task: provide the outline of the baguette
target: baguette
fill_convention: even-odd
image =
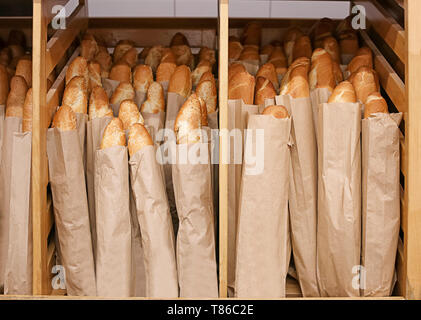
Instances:
[[[6,104],[5,117],[16,117],[23,118],[23,108],[26,95],[28,88],[27,84],[25,80],[22,76],[13,76],[10,82],[10,90],[7,99]]]
[[[160,61],[160,64],[167,62],[176,64],[176,57],[173,51],[169,48],[163,48],[162,51],[162,57]]]
[[[59,107],[54,116],[51,127],[53,128],[57,128],[61,131],[66,131],[75,130],[77,126],[76,116],[74,112],[71,107],[64,105],[60,107]]]
[[[152,82],[149,87],[147,93],[147,97],[146,99],[141,106],[140,111],[143,112],[148,113],[152,113],[165,112],[165,107],[164,92],[161,84],[157,82]]]
[[[145,127],[141,124],[139,123],[135,123],[130,127],[128,137],[128,145],[129,155],[132,156],[139,151],[144,147],[149,145],[153,145],[153,142],[149,133]]]
[[[194,58],[191,51],[190,47],[186,45],[175,45],[177,46],[172,46],[171,49],[175,55],[176,57],[176,64],[179,65],[185,65],[191,68],[192,70],[194,67]]]
[[[108,78],[112,65],[112,58],[105,47],[100,47],[97,54],[95,56],[94,61],[98,62],[100,64],[101,68],[101,77],[106,78]]]
[[[80,56],[84,58],[88,61],[90,61],[94,59],[98,52],[98,45],[95,39],[89,38],[91,39],[83,39],[80,46],[81,48]]]
[[[367,118],[376,113],[389,113],[388,111],[388,107],[387,103],[384,98],[383,98],[379,92],[374,92],[368,96],[366,101],[365,106],[364,118]]]
[[[207,109],[207,113],[210,114],[216,111],[217,99],[217,91],[216,86],[214,81],[210,80],[201,80],[198,85],[196,89],[196,94],[205,101]]]
[[[272,84],[275,89],[275,90],[279,90],[279,84],[277,75],[275,67],[272,63],[269,62],[261,66],[258,71],[256,75],[256,78],[261,77],[263,77],[269,80]]]
[[[98,86],[102,87],[101,74],[101,67],[99,63],[95,61],[89,61],[88,64],[89,84],[89,91],[90,93],[94,87]]]
[[[333,72],[336,85],[338,84],[344,80],[343,74],[341,69],[339,63],[332,61]]]
[[[150,85],[153,81],[153,75],[151,67],[148,65],[139,65],[134,69],[133,76],[133,81],[134,89],[137,91],[144,92],[142,93],[147,93]]]
[[[170,43],[170,47],[180,45],[185,45],[189,46],[189,43],[185,35],[179,32],[177,32],[172,38]]]
[[[207,71],[209,72],[205,72],[201,77],[199,81],[199,84],[204,81],[211,81],[215,86],[216,88],[216,84],[215,79],[211,71]]]
[[[117,64],[127,51],[134,47],[134,42],[130,40],[120,40],[117,44],[113,52],[113,62]]]
[[[65,88],[62,101],[62,105],[70,106],[75,113],[81,113],[86,114],[87,112],[88,95],[87,93],[86,82],[82,76],[77,76],[72,78]]]
[[[356,55],[351,61],[348,65],[347,69],[350,73],[354,73],[355,72],[361,67],[365,66],[371,68],[373,68],[373,60],[372,53],[370,49],[366,47],[362,47],[357,51]]]
[[[131,48],[125,52],[118,62],[119,63],[126,63],[132,68],[136,66],[138,58],[138,53],[136,48],[133,47]]]
[[[260,105],[264,105],[266,99],[271,99],[275,98],[276,94],[276,91],[271,81],[263,77],[257,77],[256,84],[255,100],[255,104]]]
[[[176,64],[175,63],[165,62],[161,62],[158,67],[156,73],[156,81],[159,82],[164,82],[169,81],[176,68]]]
[[[201,138],[201,121],[202,115],[200,102],[196,94],[192,94],[185,102],[180,109],[175,120],[174,129],[176,136],[176,140],[177,144],[188,144],[200,142]]]
[[[238,41],[229,41],[228,48],[228,56],[230,60],[238,60],[243,50],[243,48],[242,44]]]
[[[32,87],[32,63],[31,59],[24,58],[20,58],[18,62],[16,68],[15,75],[22,76],[26,81],[29,88]]]
[[[126,63],[125,62],[121,62],[116,64],[111,68],[111,70],[109,74],[109,79],[121,82],[127,82],[131,83],[132,81],[132,75],[130,66]]]
[[[190,94],[192,89],[192,82],[191,73],[189,67],[188,67],[184,65],[179,65],[181,66],[177,66],[175,70],[170,79],[169,85],[168,88],[168,92],[176,93],[182,96],[187,99],[187,98]]]
[[[148,53],[145,59],[145,64],[150,66],[153,72],[156,72],[156,70],[162,58],[163,48],[162,46],[153,46],[153,47],[149,49]]]
[[[123,124],[119,118],[113,118],[107,126],[104,131],[100,147],[101,150],[112,147],[117,146],[125,146],[126,144],[126,139],[125,130],[124,132]]]
[[[84,58],[79,56],[74,59],[71,63],[66,71],[65,80],[66,78],[66,86],[72,79],[73,78],[79,76],[83,77],[83,78],[85,82],[86,88],[88,88],[89,82],[89,76],[87,60]]]
[[[352,56],[352,57],[356,55],[359,49],[358,37],[357,36],[355,32],[345,32],[343,33],[342,33],[338,36],[340,49],[342,55],[348,55]]]
[[[260,60],[258,49],[253,47],[246,47],[248,48],[244,48],[240,55],[239,60],[242,61],[254,61],[259,62]]]
[[[340,63],[340,49],[339,45],[337,41],[334,37],[330,36],[329,37],[323,38],[323,49],[325,49],[325,51],[329,53],[333,61],[337,63]]]
[[[368,96],[375,92],[379,92],[379,87],[377,73],[372,69],[365,66],[361,66],[356,72],[351,75],[350,80],[354,87],[358,99],[365,105]]]
[[[279,105],[270,105],[272,106],[268,106],[263,110],[262,115],[271,115],[276,118],[279,119],[289,118],[289,115],[287,109],[286,110],[285,106]]]
[[[215,54],[215,50],[211,49],[207,47],[202,47],[199,52],[199,62],[204,61],[204,60],[209,61],[211,65],[214,65],[216,61]]]
[[[262,28],[261,24],[258,22],[253,21],[248,23],[247,24],[244,29],[241,39],[242,44],[245,45],[254,45],[258,47],[260,47]]]
[[[137,123],[139,123],[144,124],[144,120],[138,109],[138,108],[136,104],[133,100],[123,100],[120,105],[118,117],[122,122],[124,130],[128,130],[132,124]]]
[[[269,57],[267,62],[273,64],[275,68],[276,73],[279,74],[285,74],[287,70],[287,59],[283,51],[282,47],[278,46],[275,46],[273,51],[271,55]]]
[[[284,37],[283,44],[284,51],[287,59],[288,59],[288,65],[291,65],[293,61],[293,53],[294,47],[296,40],[304,35],[302,31],[298,28],[297,27],[293,27],[289,29],[288,29]]]
[[[344,81],[339,84],[336,87],[333,91],[332,95],[328,98],[328,103],[354,103],[357,101],[355,91],[353,85],[348,81]]]
[[[33,101],[32,88],[29,88],[26,94],[26,95],[23,107],[22,127],[22,131],[23,133],[28,132],[32,132],[32,121],[33,117],[32,110]]]
[[[305,57],[310,58],[312,57],[312,48],[310,38],[307,36],[301,36],[295,41],[293,49],[292,60],[293,61],[301,57]]]
[[[89,120],[91,120],[95,118],[107,117],[108,116],[112,117],[113,116],[113,112],[109,105],[109,100],[107,94],[103,88],[99,86],[95,87],[94,87],[91,93],[89,101]]]
[[[197,86],[200,80],[200,79],[205,72],[208,72],[212,70],[212,64],[207,60],[202,60],[193,71],[191,75],[192,77],[192,84],[195,86]]]
[[[233,76],[229,79],[228,86],[228,99],[242,99],[245,104],[253,104],[254,93],[255,87],[255,78],[247,72],[241,72]]]
[[[274,50],[274,46],[272,44],[268,44],[264,46],[260,49],[260,55],[267,55],[269,57],[271,55]]]
[[[131,84],[128,82],[120,82],[120,83],[115,90],[110,99],[110,103],[112,104],[116,104],[120,105],[120,103],[124,100],[133,100],[135,97],[135,91]]]
[[[201,114],[201,126],[208,126],[207,113],[207,109],[206,102],[199,96],[197,96],[198,99],[200,104]]]
[[[0,64],[0,105],[5,105],[9,91],[9,77],[7,72],[6,67]]]
[[[243,64],[239,63],[231,63],[228,68],[228,78],[229,80],[236,75],[242,72],[247,72],[245,67]]]
[[[332,92],[335,86],[335,77],[334,77],[332,60],[331,56],[323,49],[319,48],[313,52],[311,59],[311,69],[309,74],[309,78],[310,90],[313,90],[317,88],[326,88]]]

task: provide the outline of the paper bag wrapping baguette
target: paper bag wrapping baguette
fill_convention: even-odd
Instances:
[[[341,297],[354,296],[359,296],[359,289],[355,284],[355,277],[359,277],[356,270],[360,264],[361,230],[361,146],[360,142],[361,124],[361,107],[359,103],[336,103],[322,103],[319,108],[318,157],[318,218],[317,241],[317,268],[319,288],[321,296]]]
[[[82,154],[83,164],[86,172],[86,160],[87,162],[86,155],[87,155],[86,150],[86,125],[88,121],[88,115],[86,114],[80,113],[76,113],[77,129]]]
[[[176,243],[177,265],[180,290],[180,297],[201,297],[214,298],[218,297],[218,288],[215,240],[214,215],[210,163],[207,143],[195,143],[191,145],[187,144],[176,145],[177,163],[172,166],[174,190],[179,221],[179,228]],[[181,161],[183,155],[188,153],[205,159],[204,163],[189,163],[189,161]]]
[[[130,209],[129,206],[129,181],[127,148],[125,146],[118,145],[95,151],[95,198],[97,238],[96,275],[98,296],[128,297],[133,295],[133,287],[131,281],[132,266]]]
[[[248,122],[249,135],[246,139],[244,166],[241,185],[238,222],[235,285],[235,293],[238,298],[277,298],[285,296],[286,278],[290,259],[288,205],[288,186],[290,159],[289,143],[291,124],[290,118],[280,119],[265,115],[251,115]]]
[[[317,150],[315,133],[313,125],[313,118],[310,98],[299,98],[295,99],[288,95],[276,96],[276,104],[285,106],[291,116],[292,120],[291,137],[292,137],[291,156],[291,166],[289,184],[289,203],[292,246],[295,266],[297,271],[300,287],[304,297],[314,297],[319,295],[316,272],[316,240],[317,218]]]
[[[311,90],[310,93],[311,102],[313,113],[313,126],[315,131],[316,137],[316,141],[318,141],[318,120],[319,106],[323,103],[327,103],[329,98],[332,93],[328,88],[316,88],[318,89]]]
[[[173,227],[168,204],[164,181],[163,172],[156,159],[156,147],[152,146],[146,146],[130,157],[130,175],[133,194],[136,202],[137,216],[139,222],[142,238],[142,244],[144,252],[144,260],[146,275],[146,296],[156,298],[171,298],[178,297],[178,287]]]
[[[13,165],[12,160],[12,152],[14,136],[14,132],[21,132],[22,122],[22,118],[18,117],[6,117],[4,120],[3,134],[2,157],[0,160],[0,190],[3,190],[0,193],[0,291],[4,284],[4,279],[8,250],[9,227],[11,192],[12,170]]]
[[[49,129],[47,133],[47,152],[49,167],[49,174],[53,199],[55,220],[59,237],[61,256],[66,275],[66,286],[68,295],[79,295],[96,296],[96,289],[95,274],[88,206],[87,200],[85,178],[79,137],[75,125],[73,130],[63,131],[58,128]]]
[[[362,296],[390,296],[394,286],[394,271],[400,225],[400,174],[399,141],[400,132],[398,127],[403,114],[391,114],[377,113],[368,118],[362,120],[362,208],[362,229],[362,263],[365,281],[362,290]]]
[[[11,177],[10,192],[11,197],[10,204],[9,235],[4,288],[5,294],[32,295],[32,225],[30,199],[31,179],[31,154],[32,136],[30,132],[23,133],[15,132],[13,137]]]
[[[110,99],[117,86],[119,85],[120,81],[113,80],[106,78],[102,78],[102,85],[107,94],[107,95]]]
[[[151,128],[150,133],[152,137],[155,142],[162,142],[163,138],[163,133],[161,129],[164,129],[165,123],[165,119],[166,115],[165,112],[160,111],[162,112],[155,113],[141,112],[142,115],[144,119],[144,122],[146,127]]]

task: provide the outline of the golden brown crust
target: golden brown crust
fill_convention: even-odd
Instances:
[[[148,65],[139,65],[134,69],[133,76],[133,81],[134,89],[141,92],[145,93],[147,92],[150,85],[153,81],[153,75],[151,67]]]
[[[62,101],[62,105],[66,105],[72,108],[75,113],[82,113],[87,114],[87,109],[88,97],[86,85],[85,80],[82,76],[77,76],[72,78],[65,88]]]
[[[112,117],[113,115],[112,109],[110,108],[109,104],[109,100],[107,94],[103,88],[99,86],[95,87],[94,87],[91,93],[89,103],[89,120],[96,118],[104,117],[108,116]]]
[[[285,106],[279,105],[272,105],[267,107],[263,110],[262,115],[271,115],[276,118],[279,119],[289,118],[289,114]]]
[[[99,63],[94,61],[89,61],[88,65],[89,81],[89,91],[92,91],[93,88],[97,86],[102,86],[101,75],[101,67]]]
[[[85,82],[86,86],[86,88],[88,88],[89,82],[89,76],[87,60],[84,58],[79,56],[74,59],[69,66],[66,72],[66,85],[71,81],[73,77],[82,76]]]
[[[253,21],[248,23],[245,27],[241,38],[241,42],[245,45],[255,45],[259,47],[260,47],[262,28],[261,24],[259,22]]]
[[[388,108],[387,102],[385,100],[381,95],[379,92],[374,92],[368,96],[365,105],[364,119],[370,117],[372,114],[377,113],[389,113]]]
[[[233,76],[229,79],[228,88],[228,99],[242,99],[244,103],[249,104],[253,104],[254,93],[255,87],[255,78],[247,72],[241,72]]]
[[[207,108],[206,103],[200,96],[196,97],[198,98],[200,104],[201,114],[201,126],[208,126],[207,113]]]
[[[292,61],[296,60],[297,58],[304,57],[311,58],[312,54],[312,48],[310,38],[307,36],[302,36],[298,38],[297,39],[294,44],[292,57]]]
[[[143,48],[140,54],[139,58],[144,60],[144,58],[145,60],[147,56],[151,48],[152,47],[147,47]]]
[[[148,113],[152,113],[165,112],[165,108],[164,91],[161,84],[157,82],[152,82],[147,92],[147,97],[146,99],[141,106],[140,110],[143,114],[143,112]]]
[[[144,119],[140,113],[138,108],[136,104],[133,100],[123,100],[120,105],[119,111],[118,118],[122,121],[124,130],[128,130],[132,124],[137,123],[144,123]]]
[[[163,48],[162,51],[162,57],[160,61],[160,64],[167,62],[168,63],[172,63],[176,64],[176,57],[174,53],[171,49],[172,48]]]
[[[130,40],[120,40],[117,44],[113,52],[113,61],[114,63],[118,63],[125,53],[129,50],[134,47],[134,42]]]
[[[344,80],[342,71],[338,62],[332,61],[333,72],[335,80],[335,83],[338,84]]]
[[[194,67],[194,59],[193,55],[189,46],[185,45],[176,45],[171,47],[171,49],[175,55],[176,57],[176,64],[179,65],[185,65],[191,68],[192,70]]]
[[[177,144],[188,144],[200,142],[201,138],[201,134],[200,130],[202,126],[201,123],[201,119],[202,115],[200,102],[196,94],[192,94],[181,107],[177,115],[174,126],[174,132],[175,130]]]
[[[148,53],[145,59],[145,64],[150,66],[153,72],[155,72],[162,58],[163,48],[162,46],[153,46],[153,47],[149,49]]]
[[[285,72],[280,72],[280,70],[285,70],[287,67],[287,59],[283,51],[282,47],[276,46],[273,51],[271,55],[269,57],[267,63],[272,63],[275,67],[277,74],[283,73]]]
[[[257,77],[256,83],[255,104],[260,105],[264,105],[266,99],[271,99],[275,98],[276,94],[276,91],[270,80],[267,79],[263,77]]]
[[[16,68],[15,75],[18,75],[23,77],[26,81],[29,88],[32,87],[32,63],[31,59],[24,58],[20,58],[18,62]]]
[[[328,103],[355,103],[356,101],[356,96],[354,88],[352,84],[348,81],[344,81],[337,85],[332,94],[328,99]]]
[[[158,82],[162,82],[169,81],[176,68],[176,64],[175,63],[165,62],[161,62],[158,67],[156,73],[156,81]]]
[[[125,130],[124,132],[123,124],[119,118],[113,118],[107,126],[104,131],[100,147],[101,150],[112,147],[117,146],[125,146],[126,144],[126,139]]]
[[[135,91],[132,85],[128,82],[120,82],[120,83],[114,91],[110,99],[110,103],[113,104],[118,104],[118,105],[124,100],[128,100],[126,99],[133,100],[135,97]]]
[[[122,57],[120,58],[119,63],[124,62],[126,63],[132,68],[137,65],[138,55],[137,49],[133,47],[126,51]]]
[[[9,92],[9,77],[7,72],[6,67],[0,64],[0,105],[2,105],[6,104],[7,97]]]
[[[335,25],[334,21],[329,18],[322,18],[313,26],[312,31],[311,33],[314,40],[316,40],[324,38],[332,35],[335,29]]]
[[[285,34],[283,42],[283,47],[289,66],[293,61],[293,52],[295,43],[297,39],[304,35],[302,31],[297,27],[290,27]]]
[[[132,75],[130,66],[126,63],[125,62],[121,62],[117,64],[116,64],[112,67],[109,75],[109,79],[121,82],[127,82],[131,83],[132,81]]]
[[[190,95],[192,87],[192,82],[191,73],[189,67],[188,67],[184,65],[179,65],[181,66],[177,66],[175,70],[170,79],[169,85],[168,88],[168,92],[171,92],[176,93],[186,98]]]
[[[238,60],[243,50],[243,48],[242,44],[238,41],[229,41],[228,52],[229,59]]]
[[[363,66],[358,69],[355,73],[351,75],[350,80],[354,87],[358,100],[365,104],[368,96],[375,92],[379,92],[378,79],[375,71],[369,67]]]
[[[75,130],[77,125],[76,118],[76,116],[73,110],[68,106],[64,105],[60,107],[59,107],[54,116],[52,123],[52,128],[57,128],[63,131]]]
[[[366,49],[360,48],[357,53],[357,54],[351,61],[348,65],[347,70],[351,73],[355,72],[361,67],[365,66],[371,68],[373,68],[373,60],[371,50],[367,48]],[[369,51],[365,50],[368,49]]]
[[[26,95],[23,107],[22,128],[22,132],[32,132],[32,103],[33,97],[32,92],[32,88],[29,88],[26,94]]]
[[[105,47],[101,47],[105,49],[106,50],[99,50],[94,59],[94,60],[100,64],[101,68],[101,77],[106,78],[108,78],[110,69],[111,69],[112,63],[112,58],[110,54],[108,52]]]
[[[216,111],[217,99],[217,91],[216,86],[214,81],[210,80],[201,80],[198,85],[196,89],[196,94],[205,101],[207,109],[207,113],[210,114]]]
[[[258,62],[260,61],[260,57],[259,53],[258,48],[252,47],[245,47],[241,53],[239,59],[239,60],[244,61],[254,61]]]
[[[264,46],[260,49],[260,54],[262,55],[266,55],[270,56],[272,53],[274,49],[274,46],[272,44],[268,44]]]
[[[8,117],[18,117],[23,118],[23,108],[26,95],[28,88],[27,84],[25,80],[22,76],[13,76],[10,82],[10,91],[7,98],[5,116]]]
[[[212,64],[207,60],[202,60],[193,71],[191,75],[192,77],[192,84],[195,86],[197,86],[200,80],[200,79],[205,72],[208,72],[212,70]]]
[[[340,63],[340,48],[338,43],[336,39],[335,38],[330,36],[330,37],[323,38],[323,47],[325,50],[325,51],[329,53],[333,61],[337,63]]]
[[[205,72],[201,77],[199,81],[199,83],[205,81],[212,81],[215,86],[216,86],[215,79],[211,71],[207,71],[209,72]]]
[[[273,87],[277,90],[279,89],[279,86],[278,79],[275,67],[272,63],[269,62],[261,66],[256,75],[256,79],[258,77],[263,77],[267,79],[272,82]]]
[[[128,145],[129,155],[132,156],[146,146],[151,145],[153,145],[153,142],[149,133],[145,127],[143,125],[139,123],[135,123],[130,127],[128,137]]]
[[[189,46],[189,43],[185,35],[179,32],[177,32],[172,38],[170,43],[170,47],[180,45],[185,45]]]
[[[81,42],[81,49],[80,56],[84,57],[87,61],[93,60],[98,52],[98,45],[95,39],[83,39]]]
[[[335,85],[335,76],[334,78],[332,59],[330,55],[324,49],[318,48],[313,53],[311,60],[311,70],[309,74],[309,78],[310,90],[313,90],[317,88],[326,88],[333,92]]]
[[[228,78],[229,80],[237,74],[241,73],[242,72],[247,72],[245,67],[243,64],[239,63],[231,63],[228,68]]]
[[[214,65],[216,61],[215,54],[215,50],[207,47],[202,47],[199,52],[199,62],[204,60],[209,61],[211,65]]]

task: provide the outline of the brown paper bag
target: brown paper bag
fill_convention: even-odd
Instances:
[[[11,195],[11,190],[10,190],[12,175],[12,155],[14,135],[15,132],[21,132],[22,119],[17,117],[6,117],[4,120],[3,134],[2,157],[0,160],[0,235],[0,291],[1,293],[4,283],[4,279],[8,250],[9,228],[10,207]]]
[[[238,216],[238,208],[242,170],[243,148],[243,132],[247,125],[248,119],[250,115],[259,113],[259,106],[255,105],[250,105],[244,104],[242,100],[228,100],[228,128],[230,157],[228,167],[228,285],[229,295],[233,297],[235,285],[236,237],[236,231]]]
[[[402,118],[402,114],[386,114],[378,113],[367,119],[362,120],[362,202],[363,206],[362,217],[362,264],[364,268],[361,274],[362,296],[391,296],[394,285],[394,271],[400,226],[400,174],[399,141],[400,132],[398,127]]]
[[[156,159],[156,147],[151,146],[147,146],[130,158],[130,175],[133,194],[136,202],[137,216],[140,227],[140,232],[142,236],[142,243],[144,250],[144,259],[146,278],[146,296],[156,298],[171,298],[178,297],[178,286],[173,228],[170,214],[162,171]]]
[[[191,145],[176,145],[177,163],[172,166],[174,190],[178,216],[180,221],[176,244],[178,277],[180,289],[180,297],[189,298],[198,298],[202,297],[213,298],[218,297],[218,288],[214,220],[213,200],[208,147],[208,143],[198,143]],[[202,161],[195,163],[191,158],[199,155]],[[188,161],[183,157],[187,152],[190,156]]]
[[[135,91],[135,100],[134,100],[140,110],[141,105],[142,105],[146,98],[146,93],[144,92],[139,91]]]
[[[152,136],[154,142],[159,142],[163,140],[163,132],[160,130],[163,129],[165,125],[165,112],[153,113],[149,113],[143,112],[142,115],[144,119],[145,126],[153,129],[151,131],[153,136],[153,138]]]
[[[237,240],[237,248],[235,282],[235,293],[238,298],[277,298],[285,296],[286,279],[290,258],[288,208],[288,191],[290,158],[289,143],[291,124],[291,119],[276,119],[270,116],[256,115],[251,115],[248,124],[248,133],[246,140],[243,171],[240,195]]]
[[[185,101],[185,98],[175,93],[167,93],[167,103],[165,127],[167,134],[174,133],[174,126],[175,120],[179,110]],[[173,221],[174,232],[177,236],[178,224],[179,224],[178,219],[173,187],[172,178],[172,165],[168,163],[164,163],[163,167],[164,171],[166,188],[172,221]],[[162,147],[162,152],[164,157],[170,157],[171,146],[175,146],[175,135],[170,136],[162,137],[165,141]],[[176,152],[174,150],[171,152]]]
[[[55,221],[59,237],[61,257],[65,271],[67,291],[68,295],[79,295],[96,296],[96,288],[94,262],[89,217],[89,213],[86,190],[86,184],[79,138],[77,130],[61,131],[55,127],[47,131],[47,152],[49,168],[49,176],[53,199]]]
[[[2,148],[3,134],[5,110],[5,105],[0,105],[0,160],[1,162],[2,154]]]
[[[83,162],[85,170],[86,172],[86,125],[88,121],[88,114],[76,113],[77,129],[78,134],[79,138],[79,141],[81,149]]]
[[[113,80],[106,78],[102,78],[102,85],[108,96],[108,98],[111,98],[112,95],[115,89],[116,89],[120,82],[115,80]],[[116,116],[115,113],[114,116]]]
[[[312,106],[309,98],[294,99],[289,96],[281,95],[276,97],[276,105],[285,105],[292,119],[292,124],[291,135],[292,139],[291,154],[291,165],[289,185],[289,202],[291,233],[294,261],[297,272],[301,290],[304,297],[312,297],[319,296],[316,271],[316,248],[317,212],[317,149],[315,133],[313,125]]]
[[[11,197],[10,202],[9,235],[4,288],[5,294],[32,295],[32,225],[30,199],[31,181],[31,152],[32,136],[30,132],[24,133],[15,132],[13,138],[12,159],[10,193]]]
[[[256,76],[257,73],[260,67],[260,62],[255,60],[244,60],[240,61],[236,61],[244,65],[244,68],[245,66],[247,72],[254,76]]]
[[[342,297],[359,296],[358,277],[357,270],[360,264],[361,232],[361,147],[360,143],[361,123],[361,109],[359,103],[325,103],[320,105],[319,112],[318,167],[318,218],[317,241],[317,268],[319,288],[321,296]]]
[[[326,88],[320,88],[322,89],[317,89],[313,90],[310,92],[310,96],[313,112],[313,118],[314,128],[316,136],[316,143],[318,140],[318,116],[319,112],[320,104],[325,103],[327,103],[328,100],[332,92],[331,92]]]
[[[86,173],[87,189],[88,199],[89,213],[91,233],[92,237],[93,251],[94,261],[96,256],[96,241],[97,237],[96,228],[95,201],[95,189],[94,185],[95,167],[95,153],[100,147],[103,135],[104,130],[111,120],[111,117],[103,117],[101,118],[95,118],[87,122],[87,134],[86,138],[87,144],[87,153]]]
[[[164,92],[164,98],[166,102],[167,100],[167,95],[169,83],[169,81],[161,81],[163,82],[158,82],[162,85]]]
[[[131,281],[132,274],[131,229],[130,214],[129,181],[127,147],[116,146],[102,150],[97,150],[95,154],[95,198],[97,237],[96,274],[97,288],[97,292],[99,296],[114,297],[128,297],[133,295],[133,287]]]

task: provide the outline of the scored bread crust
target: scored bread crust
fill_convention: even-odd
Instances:
[[[313,90],[317,88],[326,88],[330,90],[328,91],[333,91],[335,84],[335,77],[333,71],[333,66],[332,59],[329,53],[325,49],[317,48],[313,53],[311,59],[311,69],[309,74],[309,78],[310,90]]]
[[[272,83],[267,79],[263,77],[257,77],[256,84],[255,100],[255,104],[260,105],[264,105],[266,99],[271,99],[275,98],[276,94],[276,91]]]
[[[104,131],[100,147],[101,150],[112,147],[117,146],[125,146],[126,144],[126,137],[122,121],[118,118],[113,118],[107,126]]]
[[[245,104],[253,104],[254,95],[255,87],[255,79],[252,75],[247,72],[241,72],[233,76],[229,79],[228,88],[228,99],[242,99]]]
[[[202,117],[201,106],[200,102],[196,94],[192,94],[185,102],[180,109],[175,120],[174,129],[176,136],[176,140],[177,144],[187,144],[196,143],[201,141],[201,133],[200,131],[202,126],[201,121]]]
[[[75,130],[77,125],[76,118],[76,116],[74,112],[71,107],[64,105],[60,107],[59,107],[54,116],[51,127],[53,128],[57,128],[63,131]]]
[[[27,84],[25,80],[22,76],[13,76],[10,82],[10,90],[7,99],[6,104],[5,117],[18,117],[23,118],[23,107],[26,95],[28,88]]]
[[[285,106],[281,105],[270,105],[272,106],[268,106],[263,110],[262,115],[271,115],[276,118],[279,119],[288,118],[289,116],[289,114]]]
[[[354,87],[358,100],[365,104],[368,96],[375,92],[379,92],[379,87],[377,73],[372,69],[365,66],[361,66],[356,72],[351,75],[350,80]]]
[[[238,60],[243,50],[243,48],[242,44],[238,41],[229,41],[228,51],[228,55],[229,59]]]
[[[216,86],[214,80],[201,80],[198,85],[196,89],[196,94],[205,101],[207,109],[207,113],[210,114],[216,111],[217,99],[217,91]]]
[[[97,86],[102,86],[101,75],[101,67],[99,63],[95,61],[89,61],[88,63],[89,83],[89,92],[91,92],[93,88],[95,88]]]
[[[177,66],[169,81],[168,92],[176,93],[186,98],[190,95],[192,88],[192,81],[190,69],[185,65],[179,65],[181,66]]]
[[[292,61],[293,61],[301,57],[304,57],[311,58],[312,54],[312,49],[311,42],[309,37],[305,35],[298,38],[297,39],[294,44],[292,57]]]
[[[133,85],[135,90],[138,91],[145,93],[147,92],[150,85],[153,81],[153,75],[151,67],[148,65],[139,65],[134,69],[133,76]]]
[[[116,63],[120,60],[127,51],[134,47],[134,42],[130,40],[120,40],[117,44],[113,52],[113,62]]]
[[[237,74],[241,73],[242,72],[247,72],[245,67],[242,63],[234,62],[235,63],[231,63],[228,68],[228,80],[229,82],[231,78]]]
[[[110,103],[113,104],[119,104],[124,100],[128,99],[133,100],[135,97],[135,92],[133,86],[128,82],[120,82],[120,83],[114,91],[110,99]]]
[[[132,74],[130,66],[125,62],[119,62],[112,67],[110,72],[109,75],[109,79],[121,82],[128,82],[132,83]]]
[[[119,111],[118,118],[122,121],[124,130],[128,130],[132,124],[137,123],[144,123],[144,120],[136,104],[133,100],[123,100],[120,105]]]
[[[337,41],[334,37],[330,36],[329,37],[323,38],[323,47],[325,50],[325,51],[329,53],[333,61],[337,63],[340,63],[340,50],[339,45]]]
[[[65,88],[62,101],[62,105],[66,105],[71,107],[75,113],[82,113],[86,114],[87,112],[88,97],[85,79],[81,76],[77,76],[72,78]]]
[[[197,86],[200,80],[200,79],[205,72],[208,72],[212,70],[212,64],[207,60],[202,60],[196,67],[193,71],[191,75],[192,77],[192,84],[195,86]]]
[[[150,66],[153,72],[157,71],[156,70],[156,69],[161,61],[163,52],[163,47],[159,45],[160,46],[153,46],[153,47],[149,49],[148,53],[145,59],[145,64]]]
[[[92,90],[89,101],[89,120],[91,120],[95,118],[99,118],[109,116],[113,117],[113,113],[112,110],[109,105],[109,100],[107,94],[103,88],[99,86],[97,86]]]
[[[386,101],[381,95],[379,92],[374,92],[368,96],[365,105],[364,118],[369,118],[372,114],[377,113],[389,113],[388,108],[387,102]]]
[[[328,103],[354,103],[357,101],[355,91],[353,85],[348,81],[343,81],[337,85],[333,91],[332,95],[328,98]]]
[[[32,103],[33,97],[32,92],[32,88],[29,88],[26,94],[26,95],[23,107],[22,128],[22,132],[32,132],[32,117],[33,119],[32,110]]]
[[[161,62],[158,67],[156,73],[156,81],[159,82],[163,82],[170,81],[170,79],[176,68],[176,64],[175,63],[167,62]]]
[[[153,142],[149,133],[146,128],[142,124],[138,123],[135,123],[130,127],[128,135],[128,145],[129,155],[132,156],[146,146],[151,145],[153,145]]]
[[[32,59],[22,58],[18,61],[16,68],[15,75],[19,75],[23,77],[27,83],[28,87],[28,88],[32,87]]]
[[[118,63],[124,62],[126,63],[132,68],[137,65],[138,55],[137,49],[133,47],[126,51],[123,56],[119,59]]]
[[[273,85],[276,90],[279,90],[279,85],[278,78],[275,67],[272,63],[268,62],[269,63],[266,63],[260,67],[256,75],[256,78],[261,77],[263,77],[269,80]]]
[[[140,111],[143,112],[148,113],[152,113],[165,112],[165,105],[164,92],[163,88],[161,84],[157,82],[152,82],[148,90],[146,99],[141,106]]]
[[[87,61],[93,60],[98,52],[98,45],[95,39],[90,39],[82,39],[80,47],[81,47],[80,56],[84,57]]]

